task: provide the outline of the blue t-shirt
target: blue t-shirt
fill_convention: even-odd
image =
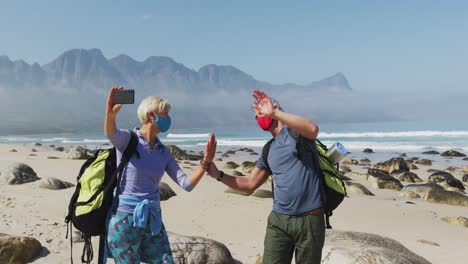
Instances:
[[[298,152],[296,148],[296,141],[289,133],[286,125],[274,138],[271,144],[267,159],[272,173],[274,184],[274,194],[273,211],[284,214],[291,215],[296,215],[318,208],[322,207],[320,188],[321,183],[318,170],[314,165],[312,161],[312,153],[305,151],[301,152],[304,156],[301,161],[298,157]],[[262,169],[268,169],[262,157],[261,156],[255,166]],[[307,144],[315,144],[314,140],[304,139]]]

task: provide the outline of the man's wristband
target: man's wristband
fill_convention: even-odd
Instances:
[[[219,171],[220,174],[219,175],[217,179],[217,181],[222,181],[223,178],[225,174],[223,171]]]

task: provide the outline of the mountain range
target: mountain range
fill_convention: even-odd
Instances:
[[[0,56],[0,88],[7,89],[38,89],[90,91],[101,93],[106,93],[110,86],[117,85],[133,88],[144,93],[155,89],[160,92],[186,92],[209,93],[221,91],[227,92],[250,91],[253,87],[270,91],[274,89],[284,89],[345,92],[352,90],[345,76],[341,73],[304,85],[290,83],[277,85],[257,80],[252,76],[232,66],[225,66],[210,64],[202,67],[198,70],[193,70],[175,61],[169,57],[159,56],[152,56],[143,61],[138,61],[127,55],[120,55],[108,60],[99,49],[74,49],[65,52],[54,60],[42,66],[37,63],[29,64],[22,60],[11,61],[7,56]]]

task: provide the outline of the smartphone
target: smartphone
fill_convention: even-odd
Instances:
[[[128,89],[130,90],[116,90],[114,93],[114,104],[134,104],[134,97],[135,91],[132,89]]]

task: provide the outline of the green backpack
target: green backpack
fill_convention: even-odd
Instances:
[[[111,209],[114,214],[118,204],[118,197],[121,179],[123,170],[133,154],[139,156],[136,150],[138,139],[137,135],[131,130],[131,138],[123,154],[119,165],[116,164],[116,148],[98,150],[94,155],[85,161],[81,168],[77,178],[77,182],[75,191],[72,196],[68,208],[68,213],[65,219],[67,226],[67,239],[69,230],[71,231],[73,226],[80,231],[85,242],[81,259],[83,263],[90,263],[93,258],[93,250],[91,242],[91,236],[100,236],[99,257],[98,263],[103,263],[103,257],[104,245],[106,237],[106,221]],[[72,232],[70,238],[70,246],[72,251]],[[114,197],[114,190],[116,194]]]
[[[298,152],[298,158],[302,160],[303,156],[302,151],[312,152],[313,161],[312,161],[314,166],[319,168],[319,173],[322,185],[321,191],[325,214],[326,228],[330,229],[332,228],[329,221],[329,217],[332,216],[333,212],[342,202],[345,196],[347,196],[345,184],[341,178],[339,172],[339,163],[334,164],[327,158],[326,153],[328,149],[324,144],[317,139],[314,140],[315,146],[306,143],[301,135],[288,127],[288,133],[296,140],[296,148]],[[271,174],[271,170],[267,160],[270,147],[273,139],[272,139],[266,143],[262,151],[262,158],[266,165]],[[273,192],[274,185],[272,180],[272,190]]]

